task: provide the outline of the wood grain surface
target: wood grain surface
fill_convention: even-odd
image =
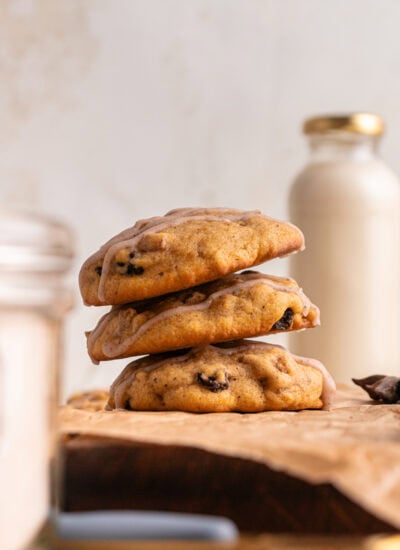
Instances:
[[[231,518],[243,532],[363,535],[395,531],[391,526],[368,513],[328,484],[312,485],[281,472],[274,471],[260,463],[216,454],[189,447],[138,444],[118,439],[78,435],[67,437],[63,443],[64,473],[62,483],[62,510],[69,511],[100,510],[159,510],[220,515]]]

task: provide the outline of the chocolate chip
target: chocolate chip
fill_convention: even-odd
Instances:
[[[199,372],[196,376],[199,384],[203,386],[210,391],[216,393],[228,389],[229,383],[225,375],[224,380],[220,381],[216,375],[209,376],[204,373]]]
[[[126,403],[125,401],[125,407],[123,407],[127,410],[131,411],[133,410],[130,404],[130,399],[127,399]]]
[[[135,257],[135,252],[130,252],[129,254],[129,258],[131,258],[131,259]]]
[[[271,330],[287,330],[291,325],[293,321],[294,316],[294,312],[291,308],[287,308],[284,314],[281,319],[280,319],[272,326]]]
[[[400,403],[400,378],[398,377],[381,375],[374,375],[361,379],[352,379],[355,384],[359,386],[368,393],[369,396],[373,399],[388,404]]]
[[[139,275],[143,274],[144,270],[145,269],[141,266],[136,266],[133,264],[129,263],[127,266],[126,273],[128,275]]]
[[[97,266],[95,269],[95,271],[100,277],[102,273],[102,266]]]
[[[122,267],[126,266],[125,265],[125,262],[123,262],[119,261],[118,263],[117,261],[117,266]]]

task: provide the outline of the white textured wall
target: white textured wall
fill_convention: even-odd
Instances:
[[[28,202],[68,222],[77,232],[77,256],[74,285],[79,264],[107,238],[140,217],[162,213],[171,208],[186,205],[230,206],[261,209],[280,218],[286,215],[287,192],[291,179],[305,159],[305,143],[298,129],[305,116],[326,111],[369,110],[383,114],[389,126],[382,153],[395,170],[400,173],[400,125],[399,108],[400,86],[400,3],[396,0],[47,0],[2,0],[0,4],[0,174],[2,203]],[[116,363],[93,367],[86,356],[83,330],[91,328],[103,310],[83,308],[77,295],[77,305],[68,325],[66,392],[108,383],[122,367]],[[285,261],[276,261],[266,268],[273,273],[285,273]]]

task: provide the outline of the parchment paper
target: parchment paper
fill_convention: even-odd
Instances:
[[[80,410],[69,404],[61,408],[61,426],[63,434],[78,433],[121,438],[138,442],[191,446],[217,453],[249,459],[263,463],[274,469],[288,473],[311,483],[330,483],[351,499],[385,521],[400,529],[400,405],[382,405],[371,402],[363,391],[358,388],[340,387],[332,409],[328,411],[274,412],[251,414],[223,413],[207,414],[194,414],[178,412],[166,412],[96,411]]]

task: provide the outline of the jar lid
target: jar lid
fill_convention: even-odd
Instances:
[[[72,234],[65,226],[51,219],[40,215],[18,211],[2,210],[0,214],[0,271],[45,272],[63,273],[70,268],[73,255],[72,240]]]
[[[378,115],[371,113],[360,112],[358,113],[353,113],[334,115],[322,115],[306,119],[303,125],[303,131],[305,134],[324,133],[335,131],[342,131],[361,134],[371,136],[378,136],[384,133],[384,123],[382,118]]]

